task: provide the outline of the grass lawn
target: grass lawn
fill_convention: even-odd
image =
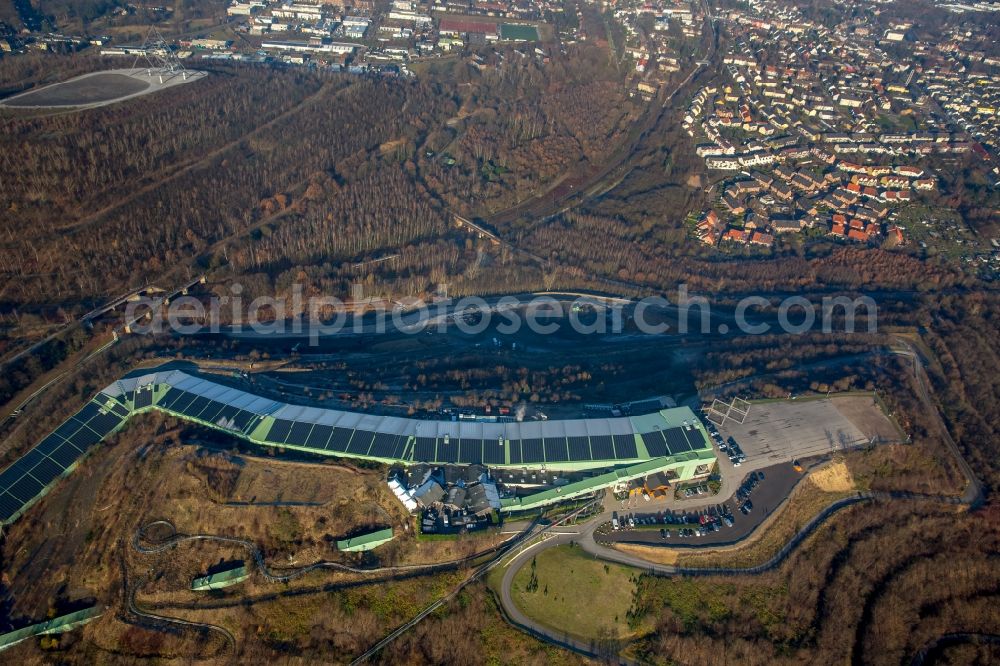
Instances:
[[[534,558],[534,571],[530,560],[516,573],[512,588],[512,599],[524,613],[533,619],[558,631],[563,631],[583,639],[628,637],[636,633],[629,628],[626,614],[631,606],[637,573],[634,569],[596,560],[576,545],[551,548],[541,552]],[[532,591],[528,591],[533,572],[538,584]]]

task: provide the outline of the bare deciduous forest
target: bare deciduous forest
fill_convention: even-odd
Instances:
[[[534,60],[506,60],[449,93],[439,84],[314,75],[291,71],[218,69],[206,80],[156,96],[84,112],[32,118],[4,117],[0,164],[8,175],[0,186],[0,204],[7,213],[0,234],[0,269],[7,278],[2,296],[9,306],[98,298],[130,285],[152,281],[197,257],[208,267],[228,266],[234,275],[301,265],[329,265],[327,277],[336,277],[338,262],[450,237],[449,210],[481,212],[509,204],[553,180],[579,160],[597,160],[628,121],[620,85],[585,75],[594,68],[574,68],[575,79],[556,67],[544,71]],[[468,267],[428,247],[447,274]],[[423,268],[406,262],[428,260],[406,255],[394,273]],[[518,90],[535,90],[533,97],[519,97]],[[380,276],[392,283],[397,275]]]

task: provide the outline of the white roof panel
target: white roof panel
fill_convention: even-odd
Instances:
[[[267,415],[272,414],[280,408],[283,404],[263,397],[251,396],[255,398],[247,406],[242,408],[254,413],[262,415]]]
[[[282,406],[271,415],[278,419],[295,420],[304,412],[305,407],[298,405],[291,405],[286,403],[282,403]]]
[[[226,388],[228,389],[218,395],[215,399],[228,405],[233,406],[233,401],[238,399],[245,394],[244,392],[234,388]]]
[[[522,422],[520,426],[522,439],[537,439],[542,437],[542,422],[532,421],[525,422]]]
[[[437,421],[437,435],[440,439],[447,435],[452,438],[457,437],[459,430],[457,422],[443,421]]]
[[[311,423],[318,423],[323,418],[324,414],[327,410],[315,407],[303,407],[302,411],[296,420]]]
[[[223,402],[222,396],[223,396],[231,390],[229,387],[218,384],[213,384],[209,386],[206,386],[202,395],[207,398],[218,401]]]
[[[415,421],[412,425],[412,435],[419,437],[428,437],[432,438],[437,437],[438,429],[438,422],[432,421]]]
[[[565,421],[550,421],[541,422],[541,427],[542,437],[557,439],[566,437],[565,425]]]
[[[196,378],[185,374],[177,381],[171,384],[181,390],[195,392],[195,387],[202,383],[202,380]]]
[[[503,423],[483,423],[482,435],[484,439],[491,439],[496,440],[502,437],[506,437],[506,430]]]
[[[354,412],[340,412],[340,417],[335,426],[344,428],[353,429],[357,428],[362,419],[363,414]]]
[[[368,414],[362,414],[356,429],[375,432],[379,431],[379,427],[384,417],[380,415]]]
[[[566,435],[568,437],[586,437],[588,434],[586,423],[584,420],[571,420],[562,422],[564,426]]]
[[[473,421],[458,422],[459,428],[459,437],[465,439],[482,439],[482,424]]]
[[[118,382],[113,382],[101,390],[101,393],[110,397],[116,397],[122,393],[122,388]]]
[[[336,423],[340,416],[339,412],[335,410],[324,409],[317,422],[318,423],[323,425],[332,426]]]
[[[641,421],[624,417],[610,418],[512,422],[505,423],[482,421],[434,421],[339,410],[284,403],[178,370],[172,369],[127,377],[109,385],[101,392],[109,397],[116,397],[122,393],[153,384],[163,384],[257,414],[305,423],[314,423],[344,428],[407,436],[457,439],[514,440],[633,434],[640,427],[661,429],[655,416],[636,417]]]
[[[381,425],[380,431],[388,434],[403,435],[409,435],[413,433],[414,427],[414,420],[412,419],[390,416],[385,416]]]

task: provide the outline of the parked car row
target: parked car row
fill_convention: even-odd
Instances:
[[[707,419],[704,422],[707,431],[710,435],[721,452],[726,453],[734,466],[738,467],[747,460],[747,457],[737,442],[731,437],[724,439],[714,423]]]
[[[719,444],[720,451],[721,451],[727,454],[734,467],[738,467],[747,460],[747,457],[733,437],[729,437],[727,441]]]
[[[628,514],[620,516],[616,513],[612,515],[612,530],[626,530],[644,526],[663,525],[680,526],[680,529],[661,528],[660,532],[663,539],[670,538],[672,532],[676,532],[679,537],[694,536],[703,536],[712,532],[717,531],[723,527],[734,527],[734,518],[728,506],[722,505],[716,505],[699,512],[679,512],[667,511],[654,514]]]
[[[722,436],[719,432],[717,428],[714,423],[707,419],[704,421],[706,429],[710,435],[717,445],[722,445],[724,441]]]
[[[709,489],[707,485],[703,484],[698,486],[686,488],[682,491],[685,498],[689,498],[700,495],[704,495],[708,493]]]
[[[760,471],[756,471],[749,474],[738,488],[735,494],[738,501],[743,501],[749,498],[751,493],[764,478],[764,472]]]
[[[739,511],[745,515],[749,514],[753,507],[750,495],[760,482],[764,480],[765,476],[764,471],[756,471],[750,473],[737,490],[735,494],[735,499]]]
[[[706,535],[711,532],[719,529],[718,525],[713,524],[711,527],[700,528],[682,528],[676,531],[677,537],[681,538],[698,537]],[[667,539],[671,537],[672,530],[664,528],[660,530],[661,539]]]

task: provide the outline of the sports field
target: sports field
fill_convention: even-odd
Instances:
[[[539,36],[538,31],[536,27],[531,25],[513,24],[505,24],[501,24],[501,37],[503,40],[520,41],[539,41]]]

